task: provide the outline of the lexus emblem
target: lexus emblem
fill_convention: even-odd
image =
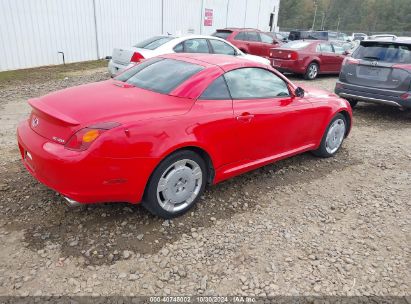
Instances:
[[[34,128],[38,126],[39,124],[39,119],[37,117],[33,116],[31,123],[31,126]]]
[[[377,66],[378,65],[378,61],[373,61],[371,63],[373,66]]]

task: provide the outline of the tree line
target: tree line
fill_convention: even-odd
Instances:
[[[407,32],[411,32],[411,0],[280,0],[279,20],[278,24],[280,28],[293,29],[311,29],[313,25],[315,11],[317,6],[317,11],[313,29],[337,30],[338,29],[347,32],[390,32],[400,34]]]

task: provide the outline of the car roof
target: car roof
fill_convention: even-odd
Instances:
[[[367,44],[372,42],[376,42],[386,44],[411,44],[411,37],[401,37],[390,39],[388,36],[388,39],[370,39],[361,41],[360,45]]]
[[[230,27],[226,27],[228,28],[221,29],[217,29],[217,31],[253,31],[262,32],[258,29],[252,28],[242,28]]]

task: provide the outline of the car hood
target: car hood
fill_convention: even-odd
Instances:
[[[304,96],[310,98],[323,98],[338,97],[337,95],[328,91],[319,89],[317,88],[309,87],[311,86],[300,85],[300,87],[304,89],[305,93]]]
[[[191,107],[194,100],[166,95],[142,89],[120,82],[113,80],[99,82],[83,85],[66,89],[52,93],[37,99],[33,99],[29,101],[30,105],[36,110],[62,121],[73,125],[77,124],[82,125],[97,122],[103,122],[111,121],[122,122],[150,119],[185,114]]]

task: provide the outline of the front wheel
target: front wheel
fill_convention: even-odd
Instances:
[[[319,68],[318,64],[314,62],[313,62],[309,64],[306,71],[304,75],[304,78],[307,80],[313,80],[318,76]]]
[[[203,159],[197,154],[191,151],[179,151],[169,156],[164,160],[160,164],[154,171],[150,179],[146,189],[143,201],[143,206],[153,214],[163,218],[168,219],[181,215],[192,208],[204,191],[207,178],[207,174],[206,165]]]
[[[337,152],[341,146],[345,136],[347,128],[347,122],[345,118],[342,114],[337,114],[331,121],[324,134],[319,148],[312,153],[318,156],[327,158],[332,156],[337,153]]]

